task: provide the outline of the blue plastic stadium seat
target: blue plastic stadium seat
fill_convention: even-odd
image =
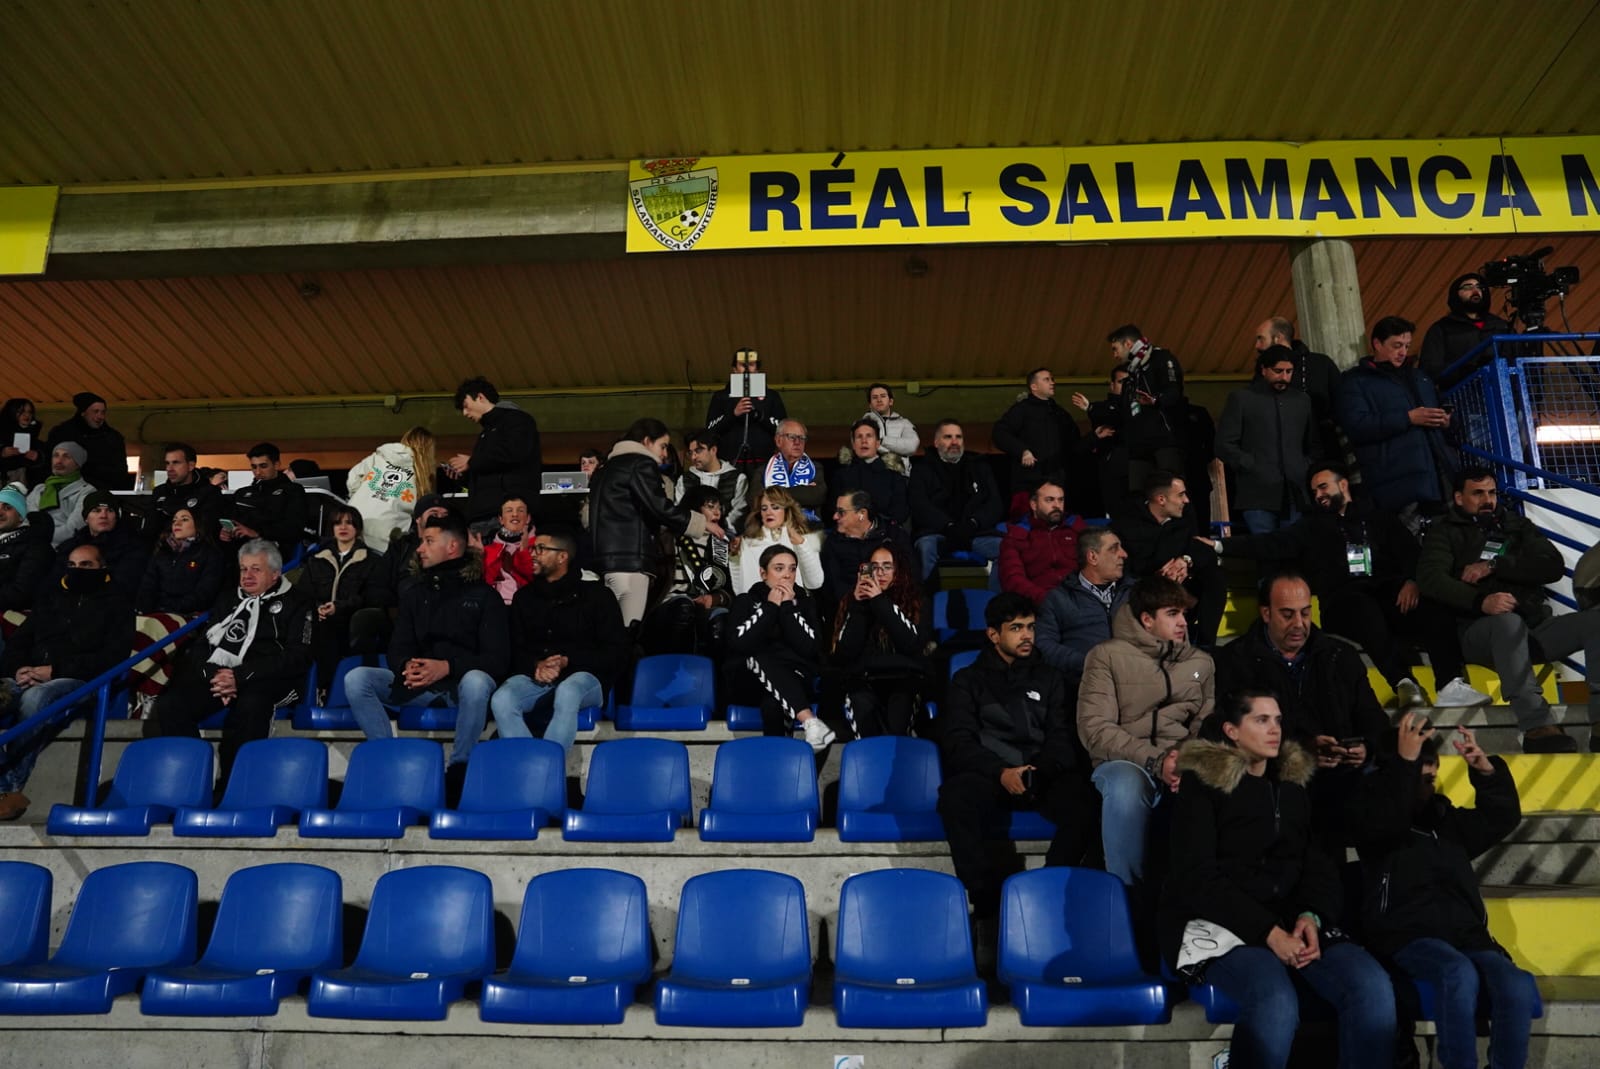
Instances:
[[[714,702],[714,665],[709,658],[696,655],[664,654],[641,658],[636,666],[630,703],[617,705],[614,718],[617,729],[631,731],[703,730],[709,722]]]
[[[764,728],[760,705],[751,705],[729,704],[726,709],[726,724],[729,732],[762,732]],[[800,730],[800,723],[795,723],[792,728],[796,732]],[[817,708],[814,702],[810,708],[815,715]]]
[[[836,943],[834,1001],[837,1023],[843,1027],[935,1028],[984,1026],[987,1019],[987,986],[976,975],[968,922],[966,893],[954,876],[918,869],[884,869],[853,875],[842,884]]]
[[[691,824],[692,812],[687,748],[679,741],[644,738],[613,740],[598,744],[592,751],[583,808],[566,812],[563,835],[566,840],[628,842],[673,841],[677,829]]]
[[[803,887],[793,876],[754,868],[706,873],[689,879],[682,890],[671,971],[655,988],[655,1019],[662,1025],[729,1027],[794,1027],[802,1024],[811,985],[811,957],[808,920]]]
[[[360,950],[352,967],[316,972],[306,1001],[309,1016],[383,1020],[443,1020],[451,1003],[464,995],[466,986],[487,977],[494,969],[493,900],[490,878],[478,872],[453,866],[424,866],[386,872],[376,883]]]
[[[295,708],[293,714],[293,724],[296,730],[305,731],[360,730],[345,693],[345,677],[351,669],[363,665],[362,657],[349,655],[338,662],[326,701],[320,705],[316,703],[314,681],[306,701]],[[386,666],[386,657],[379,657],[379,664]],[[311,669],[313,682],[316,668]]]
[[[116,996],[135,990],[148,969],[191,964],[196,955],[198,891],[195,873],[184,867],[163,862],[132,862],[91,871],[84,879],[59,948],[47,962],[0,968],[0,1014],[108,1014]]]
[[[435,839],[524,840],[536,839],[542,827],[563,821],[566,808],[566,754],[558,743],[541,738],[501,738],[478,744],[470,755],[459,808],[434,812],[428,835]]]
[[[459,711],[458,706],[451,704],[433,704],[431,705],[413,705],[400,707],[397,714],[397,725],[401,730],[454,732]]]
[[[949,656],[948,671],[949,678],[953,678],[957,672],[975,663],[981,651],[976,649],[955,651]],[[937,702],[930,700],[925,703],[929,719],[936,719],[939,711]]]
[[[316,970],[337,968],[342,962],[342,889],[339,875],[327,868],[299,863],[274,863],[239,870],[229,877],[223,890],[209,944],[197,964],[188,967],[154,969],[147,975],[141,995],[141,1010],[146,1015],[195,1016],[269,1016],[277,1013],[281,997],[296,993]]]
[[[779,737],[733,739],[717,747],[709,804],[700,814],[700,834],[703,841],[742,842],[813,842],[820,819],[820,801],[817,784],[815,752],[801,739]]]
[[[0,968],[19,965],[31,965],[44,961],[47,955],[51,911],[52,877],[49,870],[33,863],[20,861],[0,861]]]
[[[179,807],[205,808],[213,804],[214,756],[211,744],[197,738],[165,737],[133,741],[124,751],[103,805],[92,809],[58,804],[52,807],[47,823],[47,833],[54,836],[85,835],[148,835],[153,824],[169,822]]]
[[[298,829],[303,837],[344,838],[401,838],[407,827],[424,822],[430,814],[443,807],[443,753],[437,742],[414,738],[366,739],[353,749],[340,799],[334,809],[319,808],[303,811]]]
[[[480,1001],[480,1016],[483,1021],[549,1024],[621,1024],[639,985],[648,980],[652,967],[646,887],[637,876],[610,870],[581,868],[544,873],[530,880],[524,899],[515,953],[507,972],[485,981]]]
[[[1002,900],[998,962],[998,978],[1009,987],[1023,1025],[1082,1026],[1114,1026],[1165,1023],[1171,1019],[1165,983],[1145,973],[1138,962],[1124,886],[1118,878],[1102,871],[1077,868],[1053,867],[1015,874],[1005,882]]]
[[[974,589],[954,589],[936,591],[932,603],[932,625],[939,642],[944,643],[960,636],[980,635],[985,631],[984,613],[988,603],[994,596],[993,591]]]
[[[284,737],[253,740],[240,747],[220,804],[216,809],[180,807],[173,817],[173,833],[177,836],[273,837],[281,826],[295,824],[304,810],[328,807],[328,760],[326,744],[318,740]]]
[[[1236,1024],[1241,1009],[1235,1001],[1212,984],[1206,983],[1188,986],[1188,998],[1203,1008],[1207,1022],[1215,1024]]]
[[[1023,840],[1052,840],[1056,833],[1056,825],[1036,811],[1026,810],[996,812],[986,826],[987,837],[996,839]]]
[[[942,841],[945,837],[942,821],[936,809],[941,776],[938,748],[931,740],[894,736],[879,736],[850,742],[843,748],[839,773],[838,834],[842,842],[887,842]]]

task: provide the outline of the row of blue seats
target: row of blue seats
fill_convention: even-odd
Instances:
[[[134,862],[95,870],[85,876],[59,949],[45,957],[52,888],[49,871],[27,862],[0,862],[0,1014],[89,1014],[109,1012],[116,996],[139,989],[144,1014],[187,1016],[273,1015],[283,997],[304,991],[312,1017],[438,1021],[455,1000],[475,994],[484,1021],[559,1024],[617,1024],[653,972],[646,886],[637,876],[606,869],[572,869],[542,874],[528,881],[510,968],[495,972],[494,903],[489,877],[463,867],[425,866],[386,872],[373,887],[363,938],[353,964],[342,968],[342,883],[337,873],[319,866],[284,862],[239,870],[226,883],[206,951],[197,959],[197,876],[186,867],[160,862]],[[842,883],[834,952],[833,1009],[843,1027],[979,1027],[987,1021],[988,989],[975,970],[963,888],[952,876],[914,869],[883,869],[851,876]],[[804,887],[792,875],[740,868],[693,876],[681,890],[671,971],[654,985],[655,1019],[666,1026],[797,1027],[810,1001],[813,959]],[[1014,875],[1005,886],[998,973],[1028,1025],[1127,1025],[1169,1021],[1169,987],[1137,965],[1123,887],[1116,878],[1094,870],[1055,868]]]
[[[679,741],[647,738],[609,740],[594,747],[581,809],[567,807],[566,757],[559,745],[543,739],[492,739],[473,748],[458,806],[444,806],[443,750],[434,741],[413,738],[368,740],[354,746],[338,803],[328,807],[328,746],[317,740],[279,736],[241,746],[219,805],[214,806],[212,746],[198,739],[160,738],[135,741],[125,749],[104,803],[94,807],[53,806],[46,825],[49,835],[147,835],[155,824],[169,822],[178,836],[274,836],[281,826],[296,824],[305,837],[398,838],[411,826],[428,823],[430,837],[441,839],[535,840],[544,826],[559,825],[568,841],[671,842],[679,829],[693,824],[688,748]],[[812,842],[821,819],[815,755],[807,744],[794,738],[758,737],[728,740],[717,747],[709,804],[699,815],[699,834],[707,842]],[[938,749],[929,740],[888,736],[853,741],[841,748],[838,835],[845,842],[943,841],[945,832],[936,808],[941,777]],[[1055,827],[1036,812],[1019,811],[999,817],[990,833],[997,838],[1047,840]]]

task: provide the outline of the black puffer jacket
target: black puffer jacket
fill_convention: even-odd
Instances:
[[[160,612],[190,614],[204,611],[212,605],[226,580],[226,569],[222,551],[215,543],[203,538],[196,538],[182,552],[174,552],[162,539],[147,567],[135,602],[140,613]]]
[[[292,559],[304,539],[307,519],[307,503],[304,489],[285,474],[280,474],[271,479],[255,481],[233,493],[231,501],[232,518],[258,532],[260,537],[277,545],[285,563]]]
[[[499,682],[506,678],[510,659],[507,608],[499,593],[483,581],[482,558],[477,552],[421,570],[416,581],[403,592],[388,655],[391,668],[396,674],[396,688],[404,665],[413,658],[442,659],[449,663],[448,683],[458,683],[467,672],[481,669]]]
[[[627,637],[617,599],[602,583],[582,580],[580,572],[572,569],[560,579],[548,582],[538,575],[516,593],[510,607],[512,638],[510,673],[533,677],[538,662],[551,655],[565,655],[569,660],[558,679],[563,680],[575,673],[586,672],[595,676],[603,687],[610,691],[627,663]]]
[[[1262,776],[1248,775],[1246,758],[1236,747],[1195,739],[1181,748],[1177,767],[1183,774],[1172,821],[1170,867],[1163,894],[1160,925],[1162,950],[1168,962],[1174,962],[1186,923],[1199,918],[1222,926],[1249,945],[1262,947],[1274,926],[1291,932],[1301,911],[1315,912],[1325,928],[1338,923],[1342,902],[1337,872],[1325,853],[1313,846],[1310,797],[1307,790],[1316,766],[1311,754],[1287,739]]]
[[[53,560],[51,541],[53,523],[46,513],[33,513],[28,516],[28,523],[14,530],[0,535],[0,611],[30,609],[40,588],[48,580]]]
[[[65,573],[67,560],[73,550],[87,544],[100,548],[104,568],[112,574],[114,585],[120,593],[131,600],[139,593],[150,556],[150,551],[146,542],[125,525],[131,522],[124,518],[116,528],[95,535],[86,528],[80,529],[57,549],[55,564],[51,574],[52,580],[59,580]]]
[[[1036,656],[1015,659],[1008,665],[992,648],[981,653],[976,662],[954,675],[938,721],[941,758],[946,777],[970,771],[996,780],[1005,769],[1031,763],[1047,776],[1086,767],[1078,749],[1067,689],[1060,673]]]
[[[132,601],[112,584],[108,573],[103,584],[88,592],[76,593],[66,590],[61,582],[53,583],[40,593],[34,610],[7,642],[0,663],[0,672],[9,680],[23,666],[51,666],[55,678],[87,681],[126,659],[131,654],[134,634],[134,615]]]
[[[1011,457],[1011,485],[1013,490],[1035,486],[1047,479],[1061,479],[1077,453],[1082,435],[1073,417],[1052,398],[1040,398],[1029,392],[1013,404],[993,426],[993,442]],[[1021,461],[1023,452],[1033,452],[1036,462],[1033,466],[1024,466]]]
[[[1454,504],[1443,517],[1429,526],[1418,558],[1417,579],[1422,594],[1444,604],[1456,613],[1458,626],[1464,628],[1482,616],[1481,604],[1491,593],[1506,592],[1516,597],[1516,611],[1532,629],[1551,617],[1545,587],[1560,580],[1565,572],[1563,558],[1550,540],[1529,519],[1501,507],[1491,525],[1482,525]],[[1458,578],[1467,566],[1480,560],[1491,537],[1503,545],[1503,552],[1493,560],[1493,572],[1474,585]]]
[[[1311,627],[1299,668],[1291,667],[1268,642],[1264,623],[1258,620],[1244,635],[1214,650],[1218,695],[1232,695],[1246,689],[1266,689],[1277,695],[1283,718],[1283,734],[1312,750],[1318,735],[1342,739],[1360,736],[1366,739],[1369,753],[1374,753],[1389,723],[1373,692],[1359,651],[1348,643],[1327,637],[1319,628]]]
[[[638,442],[617,442],[590,485],[589,504],[596,565],[601,572],[645,572],[657,576],[662,565],[657,534],[664,526],[675,536],[687,533],[696,538],[707,533],[704,516],[680,503],[674,504],[663,487],[658,458]]]
[[[467,508],[470,520],[496,515],[507,497],[515,496],[524,500],[536,518],[540,515],[540,494],[542,490],[542,451],[541,438],[535,418],[511,401],[501,401],[481,417],[479,434],[471,454],[466,479],[469,494]]]
[[[912,526],[915,536],[942,535],[949,541],[948,549],[967,549],[976,535],[992,534],[1004,515],[1004,505],[998,487],[986,461],[979,455],[965,452],[955,464],[945,462],[933,448],[924,451],[922,460],[912,468],[909,491]]]
[[[1418,806],[1419,765],[1392,755],[1384,759],[1377,774],[1365,777],[1354,822],[1364,879],[1363,942],[1379,954],[1391,954],[1415,938],[1438,938],[1463,951],[1498,948],[1487,927],[1487,916],[1471,861],[1516,829],[1521,818],[1518,790],[1503,758],[1491,756],[1492,774],[1469,769],[1469,779],[1476,792],[1476,807],[1463,810],[1439,793]]]

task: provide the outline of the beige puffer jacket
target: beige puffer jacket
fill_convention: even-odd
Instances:
[[[1124,604],[1113,619],[1113,638],[1092,648],[1086,658],[1078,696],[1078,731],[1096,767],[1105,761],[1124,760],[1143,765],[1196,734],[1202,721],[1214,710],[1214,662],[1209,654],[1192,646],[1159,640],[1144,629]]]

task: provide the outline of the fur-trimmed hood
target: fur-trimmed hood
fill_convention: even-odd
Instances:
[[[877,458],[889,470],[901,475],[908,475],[908,470],[905,459],[898,454],[881,448]],[[841,465],[850,465],[858,459],[850,446],[846,445],[841,447],[838,453],[838,460]]]
[[[1235,746],[1196,739],[1184,744],[1180,750],[1177,767],[1180,772],[1191,771],[1206,785],[1230,795],[1239,786],[1247,772],[1248,763],[1243,753]],[[1281,744],[1279,758],[1269,761],[1267,774],[1281,781],[1306,787],[1314,775],[1316,767],[1313,755],[1299,744],[1286,739]]]

